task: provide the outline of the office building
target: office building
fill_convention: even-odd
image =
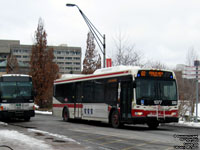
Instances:
[[[59,67],[59,71],[61,74],[76,73],[76,74],[81,73],[81,48],[79,47],[69,47],[66,45],[62,45],[58,46],[49,46],[49,47],[54,49],[54,55],[55,57],[54,62],[56,62]],[[8,55],[12,53],[17,58],[18,62],[20,62],[29,67],[30,55],[31,55],[32,45],[24,45],[20,44],[20,41],[14,40],[0,40],[0,62],[4,61],[7,59]]]

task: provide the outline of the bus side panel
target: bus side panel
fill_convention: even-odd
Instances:
[[[93,103],[84,103],[83,106],[82,112],[83,116],[82,118],[86,120],[93,120],[106,122],[108,123],[109,121],[108,115],[109,116],[108,106],[107,104]]]

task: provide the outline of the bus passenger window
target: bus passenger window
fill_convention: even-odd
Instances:
[[[105,99],[108,104],[113,104],[117,103],[117,96],[118,86],[117,82],[115,83],[107,83],[106,88],[106,90]]]
[[[100,103],[104,102],[104,80],[96,80],[94,83],[94,98],[96,103]]]

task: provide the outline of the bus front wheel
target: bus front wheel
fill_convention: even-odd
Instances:
[[[24,117],[24,121],[28,122],[29,120],[30,122],[30,117]]]
[[[148,122],[147,124],[150,129],[157,129],[158,125],[159,127],[159,122]]]
[[[111,123],[112,127],[117,128],[119,128],[121,126],[119,113],[116,109],[115,111],[113,111],[111,118]]]

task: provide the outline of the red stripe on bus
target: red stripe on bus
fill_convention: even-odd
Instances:
[[[88,79],[92,78],[101,77],[114,75],[125,74],[129,72],[130,71],[122,71],[124,72],[119,72],[113,73],[103,74],[90,76],[82,77],[71,79],[64,80],[60,81],[56,81],[53,83],[58,83],[72,81],[84,79]]]
[[[69,108],[75,108],[73,107],[79,108],[83,108],[83,104],[53,104],[53,107],[61,107],[62,108],[66,106]]]

